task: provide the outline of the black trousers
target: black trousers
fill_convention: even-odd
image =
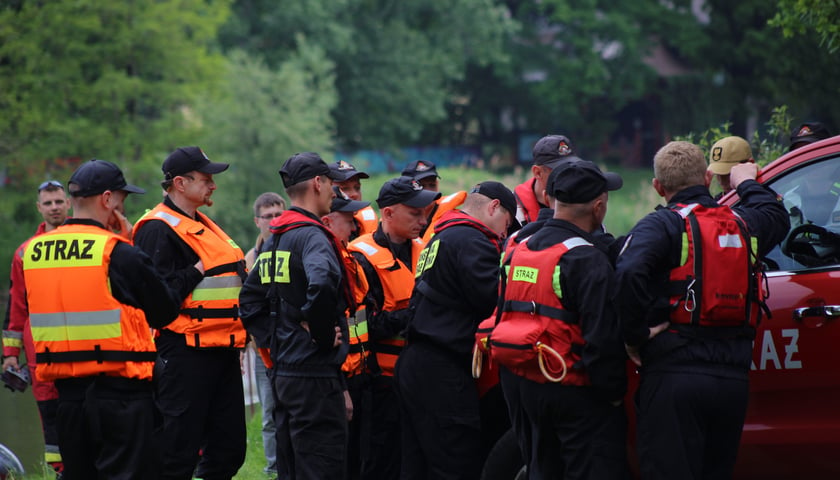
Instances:
[[[439,480],[462,479],[479,479],[482,467],[482,443],[479,398],[475,382],[470,373],[470,358],[458,359],[452,354],[432,346],[419,343],[410,343],[402,352],[396,366],[396,379],[401,410],[402,438],[402,479],[432,479]]]
[[[402,457],[401,450],[402,440],[401,436],[400,407],[395,388],[394,377],[378,375],[372,377],[369,388],[370,394],[369,441],[367,446],[362,448],[365,453],[362,458],[361,472],[360,479],[365,480],[395,480],[399,478]]]
[[[525,465],[530,464],[532,443],[531,439],[532,435],[530,423],[526,415],[522,403],[521,394],[521,384],[526,381],[524,378],[511,372],[506,367],[499,365],[499,370],[500,384],[503,391],[512,427],[515,433]]]
[[[162,441],[164,459],[161,478],[175,480],[191,480],[194,472],[196,477],[208,480],[230,480],[244,462],[246,449],[246,434],[243,391],[238,351],[234,349],[196,349],[176,344],[162,337],[158,343],[158,362],[155,373],[156,387],[156,402],[163,418]]]
[[[55,381],[59,393],[57,417],[58,444],[63,458],[64,468],[63,479],[70,480],[108,479],[113,480],[143,480],[159,478],[160,456],[154,437],[155,408],[152,397],[152,384],[148,381],[111,377],[87,377]]]
[[[276,404],[274,417],[277,436],[277,456],[278,478],[285,480],[305,480],[346,479],[346,453],[348,433],[343,387],[337,370],[335,378],[319,378],[280,376],[274,376],[274,387]]]
[[[728,378],[688,372],[676,373],[658,372],[654,373],[642,371],[641,381],[636,396],[638,424],[637,433],[637,446],[642,476],[645,480],[668,479],[719,479],[732,477],[737,455],[748,402],[748,380]]]
[[[523,378],[520,384],[520,399],[530,427],[531,441],[531,453],[528,468],[529,480],[562,478],[566,480],[594,479],[621,479],[630,478],[626,456],[626,418],[623,405],[614,406],[595,392],[592,388],[580,386],[568,386],[550,383],[541,384]]]

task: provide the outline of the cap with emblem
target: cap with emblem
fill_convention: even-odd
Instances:
[[[436,168],[436,166],[433,162],[425,160],[417,160],[411,162],[405,167],[401,173],[404,176],[412,177],[413,179],[418,180],[432,176],[439,177]]]
[[[335,196],[332,201],[330,212],[344,212],[353,213],[370,205],[370,202],[352,200],[344,195],[336,185],[333,189]]]
[[[794,129],[790,137],[790,143],[789,152],[799,147],[824,139],[831,137],[831,135],[827,128],[822,123],[816,122],[802,123],[798,128]]]
[[[710,151],[709,164],[708,170],[717,175],[728,175],[733,166],[739,163],[747,163],[753,160],[751,149],[748,142],[743,138],[736,136],[730,136],[718,140],[712,147]]]
[[[303,152],[290,156],[284,163],[279,172],[286,188],[317,176],[325,176],[334,180],[339,180],[339,175],[330,168],[317,153],[311,152]]]
[[[400,176],[384,183],[380,190],[378,198],[376,199],[377,205],[381,208],[398,204],[402,204],[416,208],[422,208],[427,206],[440,197],[441,193],[423,189],[418,180],[407,176]]]
[[[121,170],[114,164],[104,160],[92,159],[79,167],[72,175],[68,183],[68,191],[72,197],[88,197],[101,194],[106,191],[124,191],[130,193],[144,194],[146,190],[127,183]]]
[[[563,162],[551,172],[547,182],[547,189],[553,192],[556,199],[562,203],[571,204],[581,204],[590,202],[603,193],[620,189],[623,184],[623,180],[618,174],[610,172],[602,172],[593,162],[584,160]]]
[[[187,147],[181,147],[172,152],[164,161],[161,169],[163,172],[167,181],[177,176],[182,176],[190,172],[196,171],[207,174],[215,174],[223,172],[229,168],[229,164],[211,162],[202,149],[196,146],[191,146]]]
[[[516,212],[517,208],[516,199],[513,193],[506,186],[499,182],[495,181],[485,181],[472,188],[469,193],[478,193],[492,199],[499,200],[501,206],[510,213],[512,218],[516,218]]]
[[[532,152],[534,165],[545,166],[552,169],[559,165],[563,160],[569,160],[578,159],[573,152],[571,141],[566,136],[560,135],[548,135],[537,141],[533,148]]]
[[[358,176],[361,179],[365,179],[370,178],[368,174],[362,171],[358,171],[353,165],[348,162],[342,160],[329,164],[329,167],[335,174],[334,180],[340,182],[346,181]]]

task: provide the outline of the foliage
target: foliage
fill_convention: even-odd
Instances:
[[[213,160],[232,163],[229,170],[215,177],[219,187],[213,198],[221,207],[216,218],[245,250],[252,244],[254,231],[250,206],[257,196],[266,191],[282,191],[282,183],[277,172],[284,161],[295,152],[314,151],[323,153],[328,162],[333,133],[331,111],[337,105],[332,63],[324,57],[323,50],[300,37],[297,53],[284,61],[274,71],[261,59],[240,50],[230,52],[228,65],[223,74],[223,87],[215,98],[205,100],[197,108],[205,132],[201,141],[202,147]]]
[[[840,4],[834,1],[814,0],[778,0],[778,11],[770,21],[770,25],[781,28],[785,37],[791,37],[797,35],[805,35],[812,30],[819,36],[821,46],[831,54],[836,53],[840,47]]]
[[[445,104],[453,97],[452,84],[464,78],[467,67],[503,61],[508,55],[502,44],[513,28],[503,9],[493,0],[398,2],[391,0],[375,0],[360,2],[317,0],[277,8],[276,2],[265,0],[237,0],[234,5],[235,18],[226,26],[220,37],[224,48],[243,48],[253,54],[263,56],[270,66],[282,61],[293,51],[296,35],[303,35],[309,43],[320,46],[336,67],[336,84],[339,94],[339,103],[334,113],[339,144],[343,147],[386,148],[409,144],[417,140],[424,126],[445,119]]]

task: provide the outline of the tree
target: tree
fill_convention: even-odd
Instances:
[[[820,45],[833,55],[840,47],[840,5],[836,1],[812,0],[779,0],[776,14],[770,21],[770,25],[781,28],[785,37],[792,37],[796,35],[804,35],[810,30],[815,31],[820,38]]]
[[[257,196],[266,191],[284,192],[278,171],[285,160],[296,152],[318,151],[329,163],[334,131],[331,113],[337,102],[332,64],[320,49],[299,37],[295,55],[285,60],[275,69],[268,67],[264,60],[240,50],[230,51],[227,66],[221,70],[223,83],[216,96],[199,103],[196,114],[202,119],[204,133],[200,144],[212,160],[232,163],[229,170],[214,177],[220,186],[214,197],[223,208],[218,211],[217,218],[244,249],[252,242],[251,204]]]

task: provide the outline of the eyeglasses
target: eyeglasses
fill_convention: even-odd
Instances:
[[[261,215],[257,218],[260,218],[264,220],[271,220],[282,215],[282,212],[278,212],[276,213],[270,213]]]
[[[64,189],[63,185],[59,182],[55,180],[49,180],[40,184],[38,188],[38,192],[40,192],[49,187],[53,187],[58,188],[63,190]]]

